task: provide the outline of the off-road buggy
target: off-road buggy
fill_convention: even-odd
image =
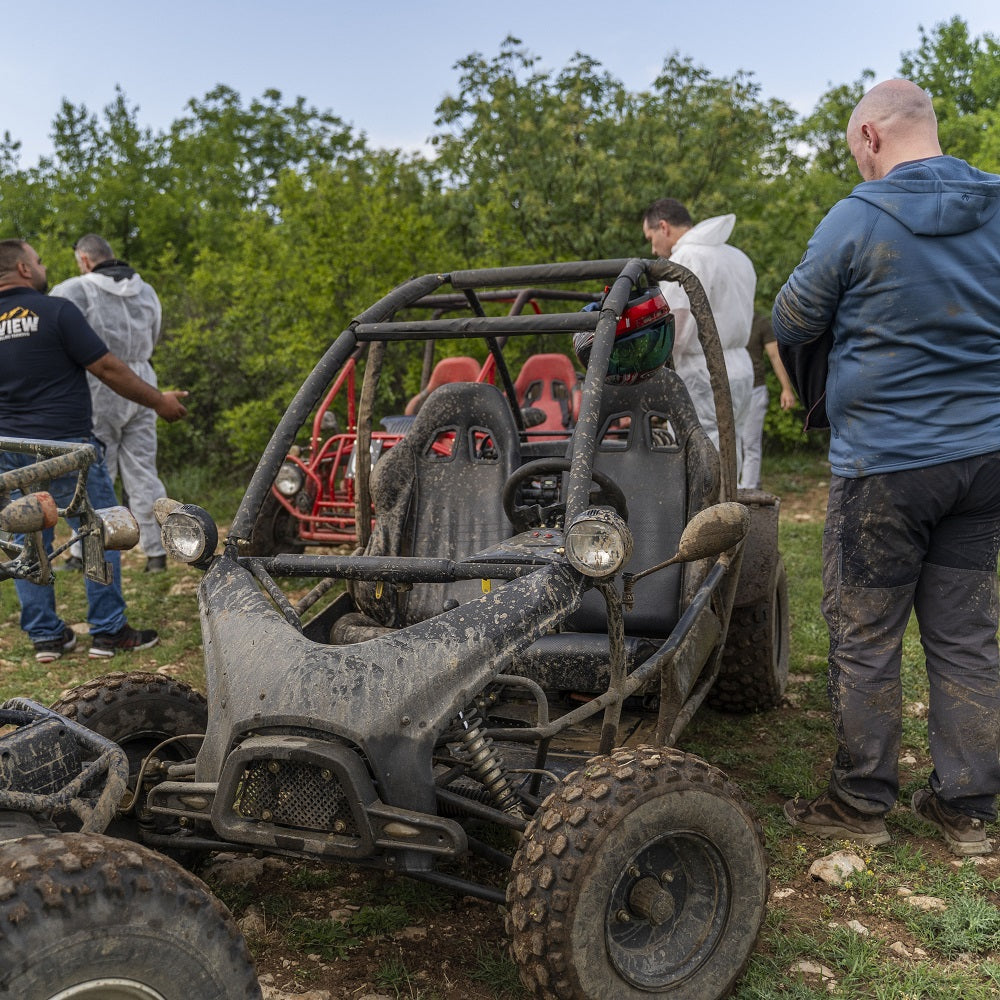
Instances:
[[[282,463],[255,523],[249,546],[253,555],[265,555],[303,551],[310,546],[358,542],[356,521],[358,450],[357,362],[367,350],[362,343],[344,365],[312,417],[308,439],[294,445]],[[528,435],[536,441],[550,435],[566,441],[576,420],[579,406],[579,374],[565,353],[537,353],[526,357],[512,383],[517,404],[528,417]],[[497,382],[496,358],[488,353],[482,362],[467,355],[444,354],[434,361],[448,343],[429,338],[423,343],[420,390],[407,402],[401,414],[384,416],[369,434],[370,457],[373,463],[402,439],[424,401],[436,388],[455,382]],[[517,290],[490,290],[479,293],[476,305],[500,303],[512,317],[526,310],[539,314],[550,300],[558,301],[563,308],[574,299],[583,304],[600,298],[596,293],[559,291],[547,288],[524,288]],[[458,312],[471,313],[473,303],[462,294],[435,294],[423,298],[412,306],[437,318]]]
[[[174,862],[147,847],[105,835],[122,804],[129,784],[129,760],[119,744],[30,700],[17,697],[0,704],[0,996],[18,1000],[193,1000],[250,1000],[261,995],[249,950],[230,914],[201,881]],[[126,508],[91,509],[85,487],[87,469],[97,458],[93,446],[0,438],[0,450],[35,456],[34,464],[0,474],[0,579],[23,579],[35,583],[51,583],[51,555],[42,538],[63,517],[71,518],[78,530],[57,552],[82,537],[86,574],[98,582],[109,582],[105,550],[130,548],[138,542],[138,526]],[[76,494],[67,508],[60,509],[46,488],[53,479],[76,475]]]
[[[111,675],[71,691],[55,708],[126,748],[130,786],[117,816],[118,829],[164,852],[265,851],[391,870],[502,904],[522,981],[535,996],[573,998],[721,997],[729,992],[749,958],[765,912],[767,869],[759,824],[737,788],[717,768],[675,747],[697,706],[718,691],[732,708],[764,709],[781,698],[787,669],[784,576],[777,550],[777,499],[762,492],[737,496],[733,420],[723,357],[705,293],[693,275],[670,262],[632,259],[430,274],[399,286],[357,318],[329,347],[281,419],[239,506],[219,555],[216,524],[202,507],[165,500],[157,508],[168,553],[205,571],[199,592],[208,703],[166,677]],[[251,555],[254,530],[280,467],[342,370],[363,348],[365,372],[358,417],[358,454],[368,455],[380,377],[391,366],[388,349],[405,343],[479,337],[496,365],[497,381],[446,384],[429,395],[405,433],[375,464],[357,464],[358,551]],[[632,297],[663,279],[681,282],[692,302],[716,397],[721,447],[710,444],[681,381],[664,366],[636,384],[607,384],[616,363],[616,333]],[[518,337],[540,338],[546,352],[568,352],[569,333],[594,333],[576,424],[567,435],[530,436],[503,354]],[[487,291],[541,286],[598,294],[598,309],[581,312],[577,298],[537,316],[492,314]],[[440,294],[464,296],[472,316],[427,315],[426,299]]]

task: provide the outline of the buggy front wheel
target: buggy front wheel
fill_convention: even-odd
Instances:
[[[534,997],[580,1000],[650,1000],[655,997],[713,1000],[728,994],[748,961],[763,919],[767,894],[767,864],[759,825],[739,791],[716,769],[696,757],[667,748],[640,747],[593,758],[547,799],[528,827],[514,861],[507,893],[507,926],[522,981]]]
[[[0,846],[0,922],[3,928],[3,967],[0,976],[0,994],[25,1000],[60,998],[88,1000],[260,1000],[261,990],[247,945],[229,912],[202,882],[165,857],[143,847],[104,836],[68,833],[55,836],[29,836]]]

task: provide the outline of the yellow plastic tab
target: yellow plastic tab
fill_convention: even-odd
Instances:
[[[487,594],[491,592],[491,581],[487,579],[481,580],[482,593]]]

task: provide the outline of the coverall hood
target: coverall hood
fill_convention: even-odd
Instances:
[[[118,279],[108,274],[93,271],[83,276],[83,279],[94,283],[104,292],[125,298],[133,297],[140,294],[145,284],[139,275],[134,272],[126,278]]]
[[[725,244],[728,240],[734,228],[736,220],[735,214],[728,214],[703,220],[684,233],[678,240],[672,253],[671,258],[675,256],[676,249],[682,245],[692,245],[715,246]]]
[[[958,235],[976,230],[993,217],[1000,207],[1000,179],[993,178],[951,157],[942,156],[899,164],[882,179],[864,182],[852,191],[850,197],[863,200],[887,213],[916,235],[941,236]],[[957,169],[958,163],[967,168],[964,177]]]

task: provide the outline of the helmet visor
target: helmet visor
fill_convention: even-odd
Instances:
[[[670,312],[641,329],[616,339],[608,366],[608,377],[624,377],[650,373],[667,363],[670,358],[674,340],[674,316]]]

